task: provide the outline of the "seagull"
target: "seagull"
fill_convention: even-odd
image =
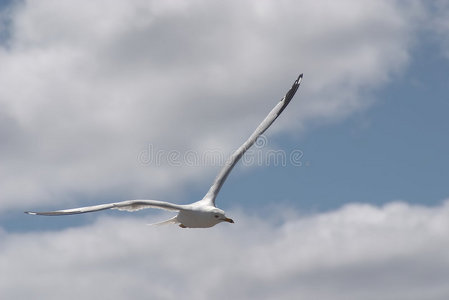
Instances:
[[[264,133],[279,116],[287,106],[295,94],[303,78],[303,74],[300,74],[284,97],[276,105],[250,136],[228,159],[204,197],[200,200],[191,204],[181,205],[162,201],[152,200],[130,200],[105,204],[69,209],[44,212],[38,212],[28,211],[24,213],[32,215],[55,216],[79,214],[110,209],[115,209],[123,211],[135,211],[148,208],[157,208],[177,212],[176,216],[168,220],[153,225],[172,224],[177,224],[182,228],[208,228],[222,222],[235,223],[232,219],[227,217],[222,209],[217,208],[215,202],[216,197],[232,169],[245,153],[256,141],[259,136]]]

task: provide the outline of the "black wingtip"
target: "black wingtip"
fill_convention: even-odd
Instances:
[[[303,73],[301,73],[298,77],[293,84],[291,88],[287,93],[285,97],[280,100],[284,102],[284,103],[280,110],[279,111],[278,115],[280,115],[282,112],[292,99],[296,92],[299,87],[301,81],[303,77]]]

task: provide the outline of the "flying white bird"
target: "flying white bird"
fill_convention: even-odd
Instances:
[[[69,209],[45,212],[26,212],[27,214],[34,215],[54,216],[78,214],[92,212],[109,209],[115,209],[127,211],[135,211],[148,208],[155,208],[178,212],[177,216],[157,224],[178,224],[183,228],[206,228],[211,227],[221,222],[225,222],[234,223],[234,221],[226,216],[224,211],[216,207],[215,200],[224,182],[233,168],[243,155],[255,142],[260,135],[264,133],[283,111],[292,99],[296,92],[302,80],[303,75],[301,73],[288,92],[272,110],[246,141],[230,157],[222,168],[209,190],[202,200],[186,205],[179,205],[167,202],[152,200],[130,200],[106,204]]]

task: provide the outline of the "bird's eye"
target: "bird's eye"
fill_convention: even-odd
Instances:
[[[213,217],[218,218],[219,218],[219,215],[216,215]]]

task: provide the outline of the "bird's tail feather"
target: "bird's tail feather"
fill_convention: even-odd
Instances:
[[[152,226],[157,226],[169,224],[176,224],[180,222],[177,220],[177,216],[174,217],[169,219],[165,221],[151,224],[146,224]]]

